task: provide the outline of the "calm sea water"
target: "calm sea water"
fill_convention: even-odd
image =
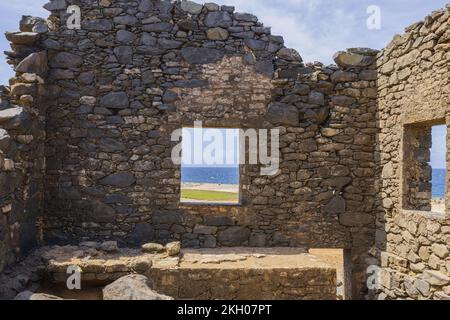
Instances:
[[[181,167],[182,177],[182,183],[203,183],[226,184],[239,184],[239,167]]]
[[[433,169],[433,178],[432,182],[433,188],[432,193],[433,197],[438,197],[443,198],[445,195],[446,176],[446,172],[445,169]]]
[[[239,184],[239,168],[235,167],[182,167],[182,183],[203,183],[226,184]],[[433,169],[433,178],[432,182],[433,186],[433,197],[445,197],[446,173],[445,169]]]

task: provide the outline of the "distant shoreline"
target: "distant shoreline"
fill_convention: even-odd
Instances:
[[[237,184],[228,184],[208,183],[204,183],[198,182],[200,183],[186,182],[187,183],[182,182],[181,185],[181,189],[192,190],[207,190],[212,191],[223,192],[238,193],[239,191],[239,185]]]

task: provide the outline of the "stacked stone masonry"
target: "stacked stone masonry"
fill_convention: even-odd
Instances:
[[[450,72],[449,68],[450,56],[450,10],[440,10],[433,13],[420,22],[408,27],[404,35],[396,37],[378,57],[378,114],[380,131],[378,141],[379,170],[377,180],[381,189],[381,210],[377,216],[377,245],[381,268],[380,281],[381,286],[380,299],[450,299],[450,247],[449,192],[447,191],[446,214],[438,214],[430,212],[431,184],[431,171],[429,167],[431,140],[431,126],[438,124],[450,125]]]
[[[338,52],[334,58],[338,65],[306,64],[295,50],[286,48],[282,37],[274,35],[254,15],[235,12],[234,7],[185,1],[137,0],[52,0],[44,7],[51,12],[48,20],[25,16],[20,23],[20,32],[6,33],[13,49],[7,55],[17,74],[2,94],[0,116],[1,171],[0,270],[41,242],[52,244],[68,244],[91,240],[115,240],[125,247],[155,241],[163,244],[179,240],[186,248],[249,247],[280,247],[341,248],[345,250],[345,264],[353,297],[412,298],[440,298],[448,294],[448,283],[436,286],[449,276],[448,248],[450,243],[447,220],[431,218],[408,209],[427,209],[428,203],[415,192],[420,189],[426,194],[429,190],[425,164],[411,157],[412,168],[402,169],[404,128],[423,128],[438,122],[450,124],[448,100],[449,70],[449,10],[437,11],[396,39],[382,52],[358,48]],[[259,165],[242,165],[240,171],[242,204],[238,206],[204,206],[180,204],[180,167],[173,164],[171,132],[184,126],[192,126],[195,120],[202,120],[205,127],[280,129],[280,172],[273,176],[261,176]],[[369,292],[366,285],[367,267],[380,264],[383,290]],[[71,30],[67,26],[69,4],[81,7],[81,30]],[[403,181],[421,176],[422,184],[406,191]],[[426,295],[413,290],[420,280],[430,285]],[[428,146],[427,135],[417,136]]]

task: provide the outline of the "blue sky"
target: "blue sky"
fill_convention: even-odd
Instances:
[[[306,62],[319,61],[327,64],[332,63],[332,57],[335,52],[349,47],[368,47],[380,49],[386,46],[396,33],[402,33],[404,28],[422,19],[434,10],[444,7],[448,0],[345,0],[216,0],[216,3],[234,5],[239,12],[250,12],[258,16],[266,26],[272,26],[272,34],[283,35],[287,46],[297,49]],[[17,30],[19,21],[22,14],[38,15],[44,17],[48,16],[48,12],[41,8],[48,0],[16,0],[12,1],[0,0],[0,30],[2,34],[8,30]],[[371,5],[378,5],[381,10],[381,30],[367,30],[366,21],[368,17],[367,8]],[[5,83],[12,73],[10,67],[0,58],[0,82]],[[1,35],[0,48],[2,52],[9,49],[7,41]],[[210,2],[210,0],[196,2],[202,3]]]
[[[446,144],[447,146],[446,137],[446,125],[438,126],[433,127],[433,145],[431,151],[431,166],[434,168],[446,168],[445,154]]]
[[[287,46],[297,49],[306,62],[320,61],[330,65],[334,53],[345,48],[356,47],[368,47],[380,49],[386,46],[396,33],[403,33],[404,28],[415,22],[422,20],[425,16],[434,10],[444,7],[449,0],[295,0],[216,0],[216,3],[234,5],[239,12],[249,12],[257,15],[264,24],[272,27],[272,34],[283,35]],[[17,30],[21,15],[26,14],[45,17],[49,15],[42,7],[48,0],[16,0],[12,1],[0,0],[0,30],[2,34],[8,30]],[[381,30],[367,30],[366,21],[368,17],[367,8],[372,5],[378,5],[381,10]],[[12,71],[2,58],[0,62],[0,83],[5,84],[12,75]],[[442,153],[434,157],[433,166],[444,167],[443,157],[444,147]],[[1,35],[0,44],[1,52],[10,48],[8,42]],[[207,0],[198,3],[211,2]]]
[[[183,128],[182,137],[183,135],[182,146],[182,164],[186,166],[198,166],[213,165],[216,167],[235,167],[239,165],[240,156],[239,155],[239,129],[221,129],[207,128],[201,129],[187,128]],[[203,148],[200,147],[201,144]]]

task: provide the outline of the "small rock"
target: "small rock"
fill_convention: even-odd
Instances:
[[[430,286],[427,282],[420,279],[416,279],[414,282],[414,285],[417,290],[425,297],[428,297],[430,293]]]
[[[352,67],[360,67],[360,68],[369,66],[375,62],[376,58],[373,56],[365,56],[365,55],[349,53],[350,52],[339,51],[332,57],[338,66],[351,68]]]
[[[146,276],[134,274],[123,277],[117,280],[103,289],[103,300],[173,300],[173,298],[160,294],[156,292],[151,289],[152,284]]]
[[[38,24],[41,23],[45,23],[45,20],[41,18],[37,17],[29,16],[22,16],[22,18],[20,22],[20,31],[25,32],[33,32],[33,28]]]
[[[218,41],[224,41],[228,39],[229,37],[229,32],[225,29],[218,27],[216,28],[212,28],[207,30],[207,37],[209,40]]]
[[[133,270],[140,273],[144,273],[148,271],[152,266],[152,260],[147,257],[137,257],[131,262],[131,266]]]
[[[200,14],[203,8],[203,5],[190,1],[182,1],[181,4],[181,9],[184,11],[194,15]]]
[[[147,243],[141,246],[142,250],[142,251],[146,253],[162,253],[166,251],[165,247],[163,245],[155,243]]]
[[[278,51],[277,56],[282,59],[289,61],[302,62],[302,59],[299,53],[294,49],[283,48]]]
[[[169,256],[178,256],[181,250],[181,244],[178,240],[177,242],[173,242],[166,244],[165,248]]]
[[[47,55],[45,51],[40,51],[42,52],[33,53],[28,56],[17,65],[15,71],[19,73],[28,73],[37,74],[43,76],[47,73],[48,69],[47,60]]]
[[[41,293],[34,293],[30,291],[25,291],[20,293],[13,299],[16,300],[63,300],[62,298],[55,296],[47,294]]]
[[[34,32],[6,32],[5,35],[8,41],[18,45],[33,45],[37,40],[39,36],[39,34]]]
[[[51,11],[63,10],[67,9],[67,4],[65,0],[51,0],[50,2],[44,5],[44,7],[46,10]]]
[[[104,241],[100,246],[100,250],[101,250],[108,253],[114,253],[119,251],[119,247],[118,246],[117,241]]]
[[[427,270],[422,274],[422,279],[435,286],[444,286],[450,284],[450,277],[438,271]]]
[[[254,22],[254,23],[258,22],[258,18],[255,15],[247,13],[235,13],[234,16],[235,19],[239,21],[250,22]]]

